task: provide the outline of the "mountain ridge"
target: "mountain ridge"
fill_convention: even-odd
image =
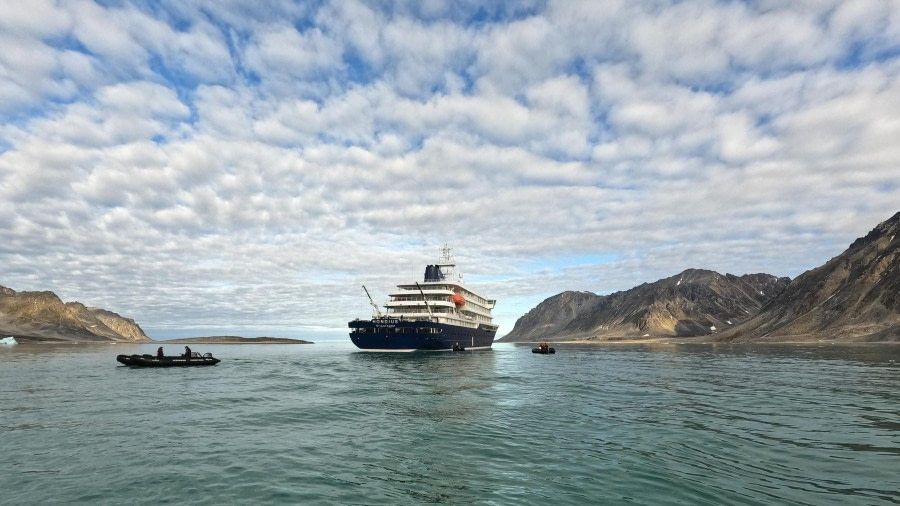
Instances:
[[[753,341],[774,341],[801,336],[823,340],[844,341],[900,341],[900,211],[855,241],[843,252],[820,266],[805,272],[792,281],[778,297],[770,301],[753,317],[734,329],[718,337],[720,341],[734,342]]]
[[[724,275],[701,269],[690,269],[652,283],[644,283],[631,289],[601,296],[588,292],[563,292],[548,298],[517,320],[513,330],[498,342],[578,339],[615,340],[626,338],[669,337],[693,337],[712,342],[873,341],[900,341],[900,211],[853,242],[846,250],[820,266],[805,272],[793,280],[768,274]]]
[[[63,302],[53,291],[28,291],[18,292],[10,288],[0,285],[0,335],[11,336],[27,340],[46,341],[92,341],[103,342],[107,341],[148,342],[152,341],[134,320],[104,309],[86,306],[78,302]]]
[[[787,285],[790,279],[766,274],[748,274],[739,276],[701,269],[688,269],[678,274],[649,283],[643,283],[631,289],[606,295],[597,295],[590,292],[564,292],[548,298],[517,321],[512,331],[498,341],[583,339],[590,338],[662,336],[671,337],[685,337],[709,335],[721,328],[735,324],[753,314]]]

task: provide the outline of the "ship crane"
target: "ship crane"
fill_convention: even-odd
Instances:
[[[422,295],[423,299],[423,301],[429,314],[429,321],[436,321],[434,317],[434,315],[427,301],[427,298],[424,292],[418,282],[416,282],[416,286]]]
[[[382,318],[384,316],[383,315],[376,304],[374,302],[366,287],[362,285],[363,288],[370,302],[370,303],[374,309],[375,313],[378,318]]]

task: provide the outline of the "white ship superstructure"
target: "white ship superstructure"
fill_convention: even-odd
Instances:
[[[457,275],[455,261],[451,255],[451,249],[445,245],[439,262],[426,268],[425,282],[399,285],[396,291],[390,294],[390,300],[385,304],[386,316],[408,320],[429,321],[471,328],[492,327],[496,330],[496,325],[492,324],[492,311],[497,301],[488,299],[465,286],[462,275]]]

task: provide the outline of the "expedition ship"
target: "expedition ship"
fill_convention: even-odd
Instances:
[[[479,350],[490,349],[498,327],[492,323],[491,311],[497,303],[464,286],[461,274],[457,276],[455,260],[450,255],[451,249],[445,245],[441,250],[440,260],[435,264],[426,266],[423,283],[416,282],[397,286],[397,290],[390,294],[390,300],[384,304],[385,312],[381,312],[369,295],[375,313],[370,321],[357,319],[349,322],[351,340],[358,348],[369,351],[409,352],[419,350],[448,351],[456,349]]]

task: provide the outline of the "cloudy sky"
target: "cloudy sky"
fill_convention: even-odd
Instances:
[[[396,283],[418,280],[444,243],[451,245],[468,284],[498,301],[495,317],[506,334],[517,318],[547,297],[568,289],[608,294],[696,267],[738,274],[764,272],[793,277],[832,258],[900,207],[900,2],[895,0],[623,1],[246,1],[234,0],[90,1],[0,0],[0,284],[20,291],[45,290],[136,319],[153,338],[219,332],[341,338],[348,320],[372,314],[361,284],[381,303]]]

